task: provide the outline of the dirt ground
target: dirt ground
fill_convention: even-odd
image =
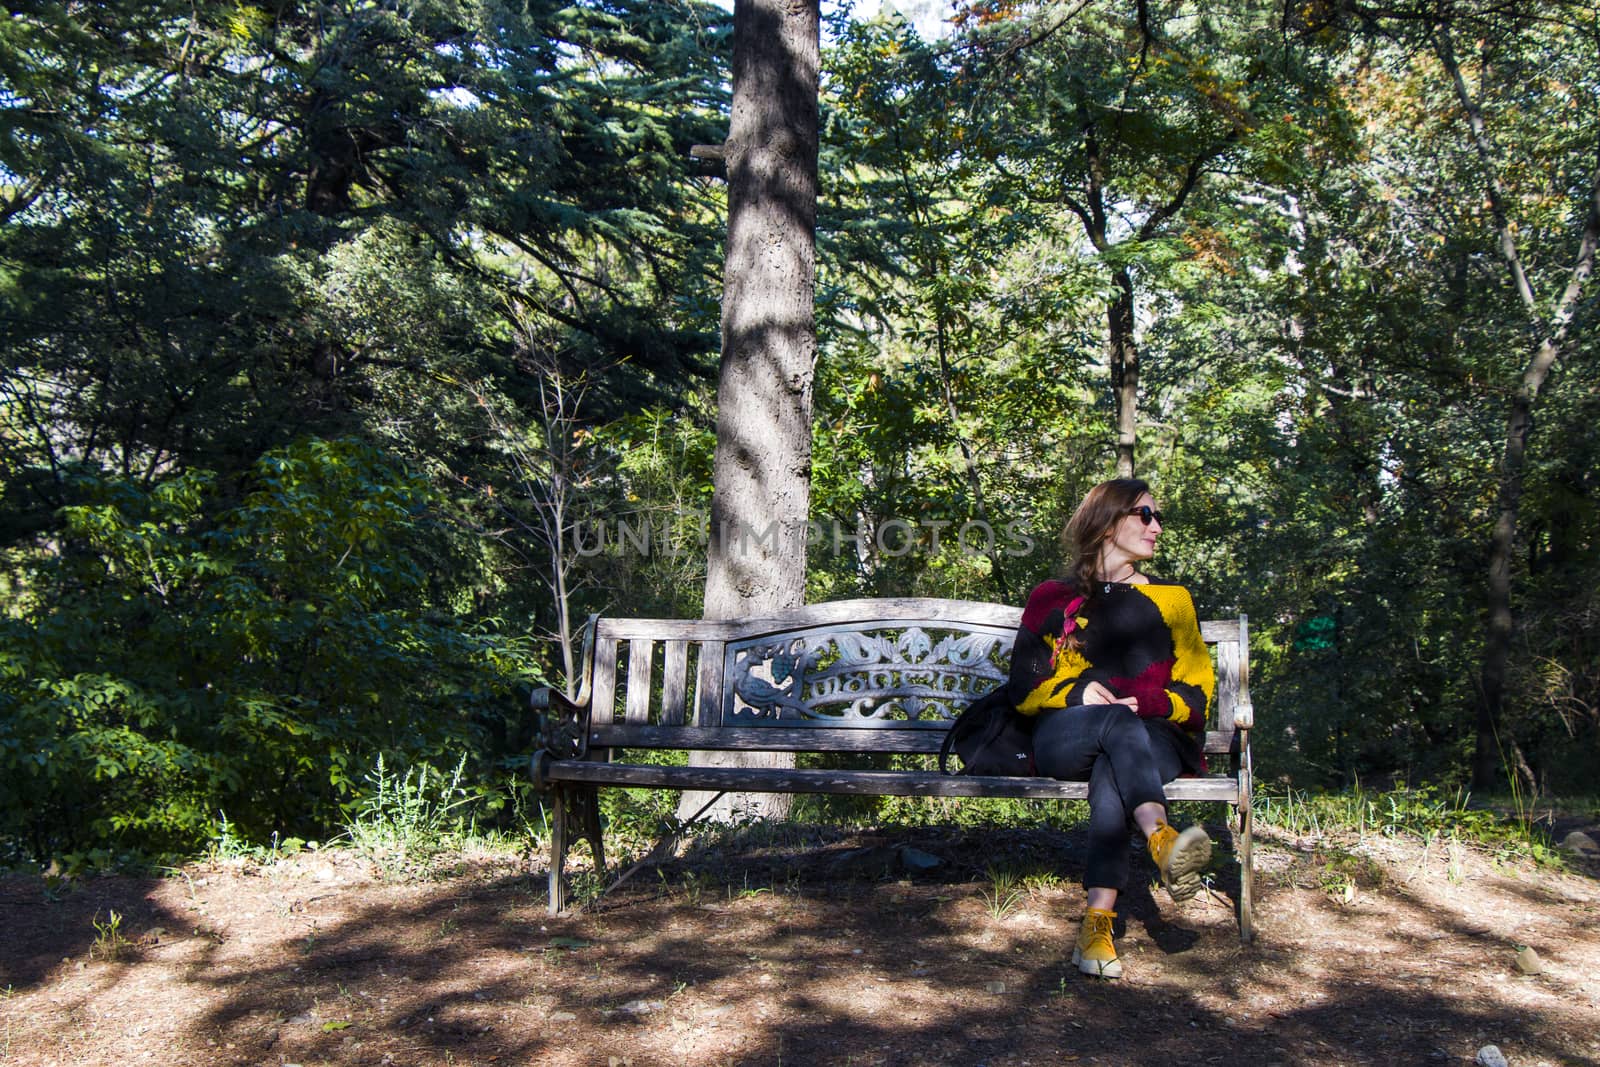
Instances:
[[[1081,840],[1057,831],[912,830],[879,835],[789,828],[761,839],[694,847],[662,870],[647,869],[590,908],[553,919],[546,914],[543,877],[505,857],[470,860],[447,878],[406,882],[384,877],[354,852],[317,852],[273,863],[196,865],[164,879],[101,877],[60,883],[12,874],[0,882],[0,1064],[353,1065],[534,1064],[564,1067],[883,1065],[1207,1064],[1471,1064],[1485,1045],[1496,1045],[1513,1067],[1600,1063],[1600,867],[1577,859],[1568,872],[1537,868],[1443,843],[1374,836],[1362,841],[1296,840],[1269,833],[1258,843],[1257,943],[1240,947],[1232,898],[1238,882],[1220,848],[1211,892],[1180,906],[1141,887],[1124,896],[1118,943],[1128,973],[1117,983],[1085,979],[1067,964],[1081,900]],[[986,873],[1001,867],[1033,875],[1010,887]]]

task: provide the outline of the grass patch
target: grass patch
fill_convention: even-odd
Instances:
[[[1006,798],[915,797],[862,797],[817,795],[796,797],[793,818],[855,829],[864,829],[888,825],[906,828],[933,827],[981,828],[994,826],[1070,830],[1088,821],[1087,801],[1033,800]]]
[[[1499,809],[1474,803],[1466,789],[1450,790],[1427,786],[1371,793],[1359,787],[1335,793],[1310,793],[1290,789],[1281,793],[1262,791],[1255,797],[1255,817],[1263,824],[1299,837],[1326,838],[1409,835],[1427,842],[1445,840],[1484,849],[1504,858],[1518,858],[1556,867],[1563,865],[1549,838],[1547,827],[1532,818],[1526,808]]]
[[[91,923],[95,931],[95,937],[89,949],[90,959],[112,962],[120,961],[131,954],[132,945],[121,930],[122,916],[115,910],[109,910],[107,919],[102,922],[97,912]]]
[[[1026,895],[1022,880],[1014,870],[1001,866],[991,866],[986,870],[987,885],[980,892],[987,911],[994,920],[999,921],[1004,919],[1015,911]]]
[[[363,802],[344,834],[354,848],[372,860],[386,876],[406,876],[430,872],[444,854],[457,852],[473,832],[461,809],[474,799],[461,785],[467,759],[464,753],[449,778],[423,763],[399,776],[387,772],[381,753],[371,779],[375,791]]]
[[[237,835],[225,811],[219,811],[207,851],[207,858],[213,863],[236,862],[240,861],[263,864],[306,851],[317,851],[320,843],[296,837],[283,837],[275,830],[266,845],[256,845]]]

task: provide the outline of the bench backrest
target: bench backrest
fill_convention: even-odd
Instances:
[[[1021,608],[960,600],[910,598],[839,601],[804,606],[772,618],[731,620],[591,619],[586,638],[584,688],[577,700],[592,704],[590,747],[725,749],[789,751],[937,752],[947,723],[969,702],[1005,680]],[[1248,704],[1248,620],[1202,621],[1201,632],[1215,656],[1218,679],[1206,751],[1236,750],[1235,708]]]

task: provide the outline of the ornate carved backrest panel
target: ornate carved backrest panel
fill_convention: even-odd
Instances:
[[[857,627],[823,626],[728,642],[725,648],[723,722],[741,725],[806,725],[868,728],[879,726],[941,728],[973,699],[1006,680],[1015,628],[939,621],[897,621]]]

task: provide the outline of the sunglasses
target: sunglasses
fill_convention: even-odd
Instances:
[[[1142,506],[1130,509],[1127,514],[1139,516],[1142,525],[1148,526],[1152,520],[1164,526],[1164,516],[1160,511],[1147,506]]]

